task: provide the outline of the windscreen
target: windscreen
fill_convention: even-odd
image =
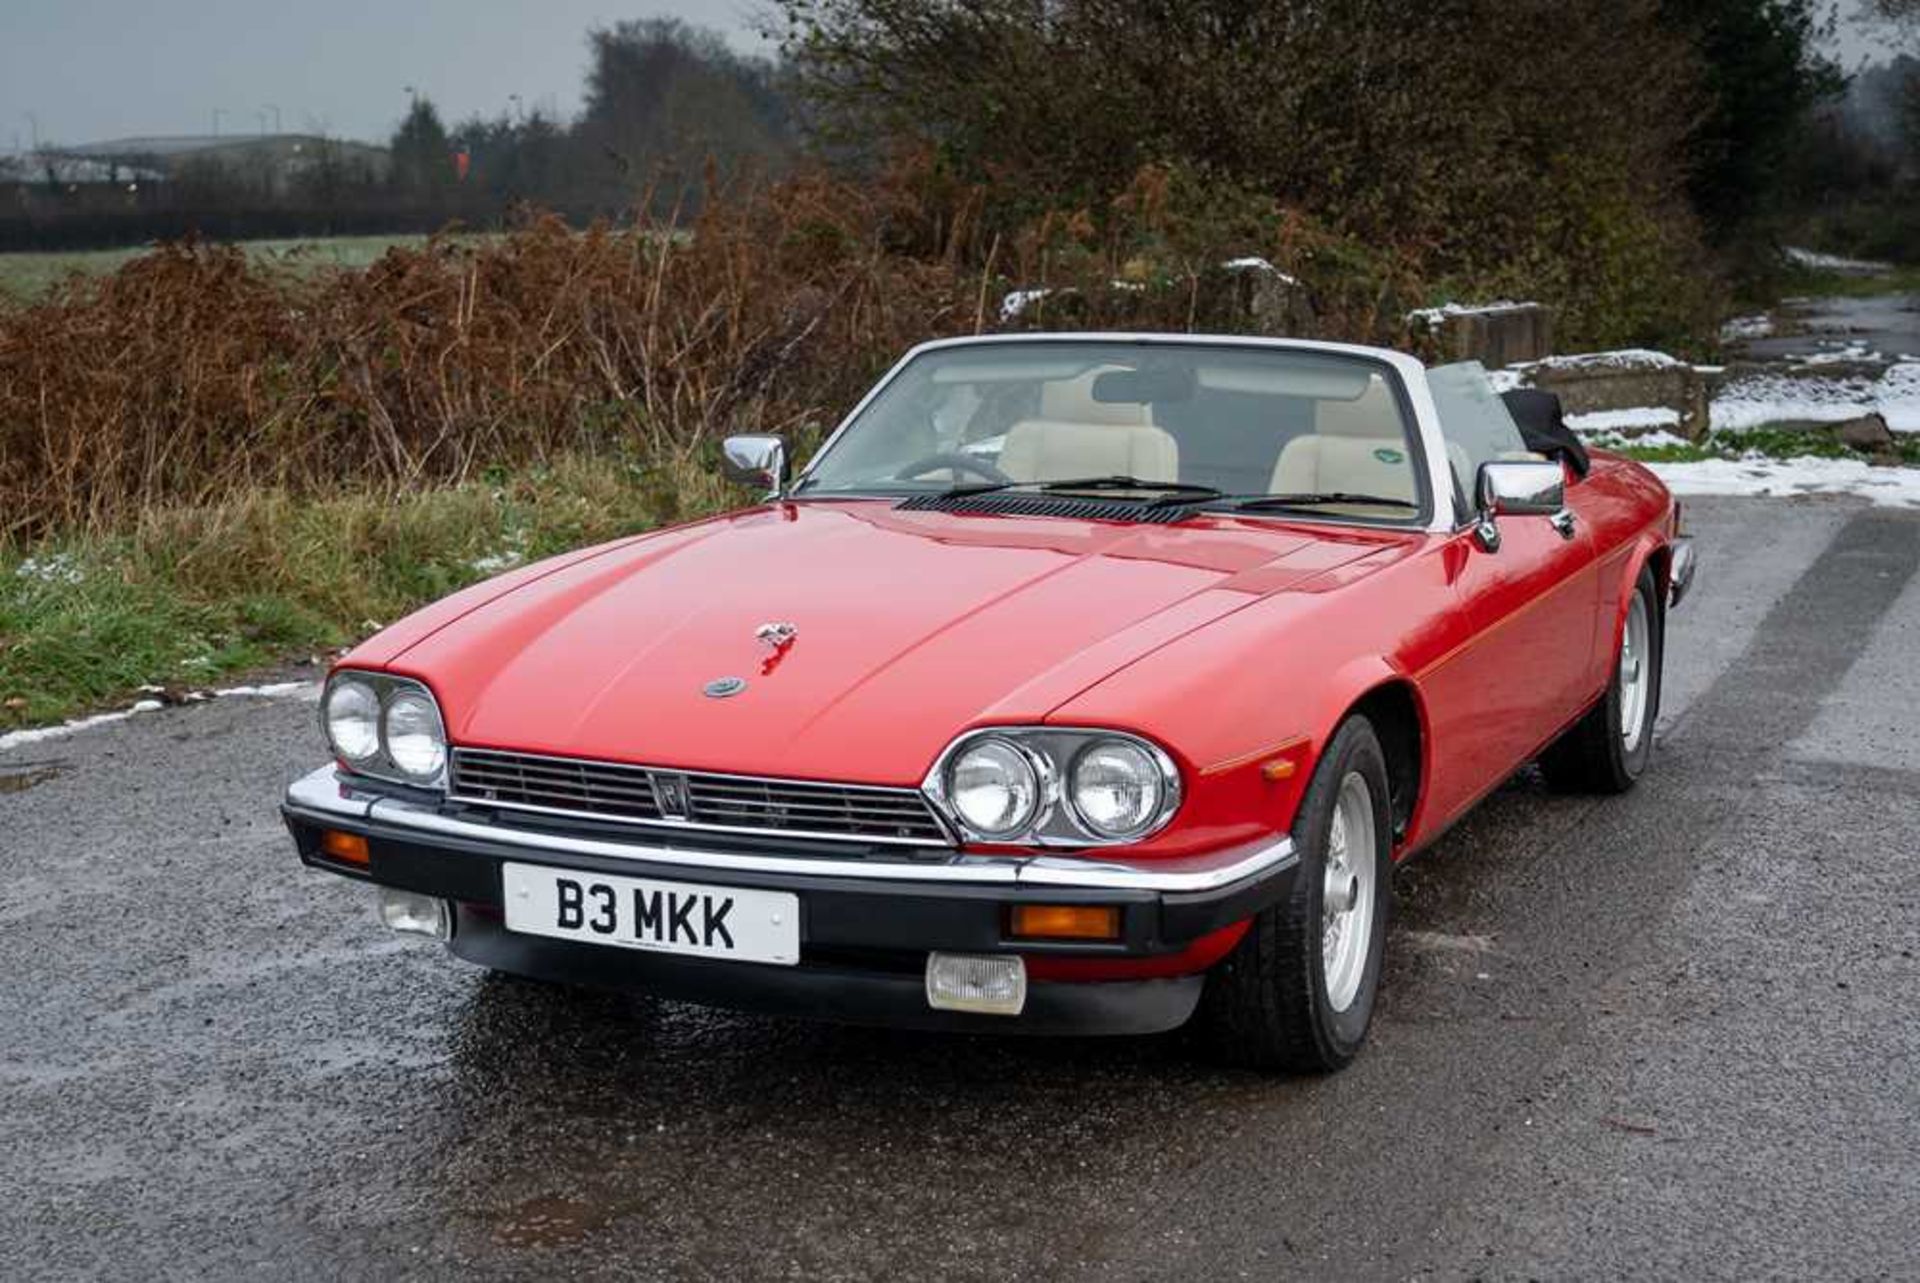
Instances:
[[[1391,366],[1362,357],[1272,347],[1079,341],[960,346],[924,352],[900,372],[815,462],[796,494],[914,494],[972,484],[1042,485],[1094,478],[1132,478],[1147,483],[1204,487],[1228,496],[1349,495],[1370,515],[1412,521],[1424,501],[1412,428]],[[1390,501],[1373,511],[1363,501],[1368,496]]]

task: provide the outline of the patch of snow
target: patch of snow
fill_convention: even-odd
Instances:
[[[1722,341],[1730,342],[1770,337],[1775,331],[1773,317],[1764,314],[1729,319],[1721,328],[1720,335]]]
[[[1488,383],[1496,393],[1502,393],[1526,386],[1524,374],[1519,370],[1511,368],[1486,371]]]
[[[1876,398],[1879,411],[1892,432],[1920,433],[1920,361],[1907,361],[1890,368],[1883,377]]]
[[[1788,260],[1798,266],[1813,269],[1860,275],[1875,275],[1893,271],[1892,264],[1881,261],[1853,259],[1789,246],[1784,252]]]
[[[484,575],[492,575],[519,565],[524,559],[524,553],[514,549],[508,549],[480,557],[468,563],[470,569]]]
[[[1742,378],[1722,389],[1711,405],[1710,418],[1713,429],[1740,431],[1771,424],[1794,423],[1838,423],[1878,413],[1894,432],[1920,432],[1920,362],[1904,362],[1892,366],[1878,380],[1859,376],[1839,378],[1806,377],[1767,373]]]
[[[1428,328],[1438,327],[1448,319],[1461,316],[1498,314],[1538,306],[1532,303],[1506,300],[1482,304],[1471,304],[1449,303],[1436,307],[1416,310],[1407,314],[1406,321],[1411,325],[1422,325]]]
[[[1677,427],[1681,420],[1680,412],[1669,407],[1650,406],[1615,410],[1585,412],[1566,415],[1566,424],[1579,433],[1628,433],[1638,429],[1656,429]]]
[[[52,726],[23,729],[0,734],[0,751],[64,738],[162,709],[166,705],[161,698],[142,698],[125,709],[74,719]],[[196,703],[211,698],[246,697],[269,699],[295,698],[317,703],[321,689],[320,683],[311,681],[289,682],[234,686],[217,690],[189,692],[181,702]],[[143,694],[159,693],[165,688],[143,685],[139,690]]]
[[[1692,445],[1691,441],[1681,435],[1659,430],[1634,436],[1629,444],[1652,448],[1682,447]]]
[[[242,685],[214,690],[211,694],[216,698],[246,697],[268,699],[296,698],[308,702],[318,702],[322,687],[321,683],[313,681],[292,681],[255,685]]]
[[[1806,457],[1776,461],[1755,455],[1738,460],[1710,460],[1695,462],[1646,464],[1675,494],[1701,496],[1789,496],[1815,494],[1839,494],[1865,497],[1882,506],[1920,507],[1920,467],[1876,467],[1857,460]]]
[[[484,555],[469,562],[469,568],[483,575],[489,576],[520,565],[525,561],[527,536],[525,530],[514,530],[509,532],[501,548],[492,553]]]
[[[77,559],[70,552],[55,552],[37,556],[29,556],[16,567],[15,574],[17,578],[37,580],[41,582],[74,585],[83,582],[86,576]]]
[[[1589,444],[1602,449],[1618,449],[1627,447],[1658,448],[1688,446],[1694,444],[1680,435],[1660,430],[1627,436],[1611,432],[1581,434]]]
[[[1288,285],[1299,285],[1298,280],[1279,269],[1264,257],[1248,256],[1227,261],[1221,265],[1226,271],[1254,271],[1274,276],[1282,283]]]
[[[1028,306],[1045,298],[1053,292],[1050,288],[1034,288],[1011,291],[1003,298],[1000,311],[1000,320],[1004,323],[1014,320],[1023,313]]]
[[[0,751],[64,737],[101,726],[126,720],[134,716],[159,710],[165,705],[158,699],[142,699],[126,709],[72,720],[55,726],[24,729],[0,734]]]
[[[1525,368],[1568,369],[1618,368],[1624,369],[1672,368],[1684,365],[1680,360],[1666,353],[1648,349],[1623,349],[1614,351],[1548,357],[1528,364]]]
[[[1798,362],[1804,366],[1816,366],[1826,364],[1864,362],[1875,362],[1885,359],[1877,352],[1870,350],[1865,342],[1854,341],[1833,349],[1800,357]]]

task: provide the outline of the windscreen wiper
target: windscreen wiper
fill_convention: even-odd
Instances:
[[[1169,481],[1148,480],[1125,475],[1103,475],[1091,477],[1028,482],[1016,481],[958,485],[939,493],[941,498],[957,498],[1016,489],[1049,493],[1146,491],[1162,493],[1163,498],[1152,501],[1153,505],[1201,502],[1225,497],[1224,492],[1210,486]]]
[[[1034,484],[1041,492],[1104,491],[1151,491],[1210,499],[1224,497],[1223,492],[1210,486],[1172,481],[1147,480],[1127,475],[1107,475],[1086,478],[1051,480]]]
[[[1381,506],[1418,511],[1420,504],[1395,497],[1346,492],[1291,493],[1241,496],[1232,498],[1230,506],[1234,511],[1250,511],[1342,505]]]

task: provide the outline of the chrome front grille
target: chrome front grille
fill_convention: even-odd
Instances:
[[[471,748],[453,749],[450,796],[458,801],[632,823],[666,824],[697,829],[914,844],[949,844],[948,835],[917,790],[672,771],[613,763]]]

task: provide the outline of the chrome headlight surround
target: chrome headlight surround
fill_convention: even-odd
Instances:
[[[943,819],[966,840],[1001,845],[1086,848],[1139,842],[1161,831],[1177,813],[1183,794],[1182,775],[1169,754],[1157,744],[1133,733],[1098,728],[986,727],[965,733],[943,749],[923,783],[922,791]],[[984,742],[1004,742],[1032,763],[1038,782],[1038,796],[1031,820],[1017,830],[990,834],[971,827],[954,803],[953,770],[968,751]],[[1158,773],[1158,801],[1141,825],[1127,832],[1101,832],[1088,822],[1072,794],[1074,766],[1085,754],[1106,743],[1123,745],[1144,755]]]
[[[355,774],[417,788],[446,789],[448,752],[444,719],[431,689],[416,679],[371,671],[343,669],[330,674],[320,702],[319,714],[322,730],[336,759]],[[371,752],[354,753],[335,735],[333,711],[336,695],[353,700],[364,700],[361,691],[371,692],[376,705],[375,720],[377,740]],[[424,731],[427,738],[438,742],[439,752],[422,774],[407,770],[396,760],[390,744],[389,723],[396,706],[414,722],[407,735],[416,740]]]

